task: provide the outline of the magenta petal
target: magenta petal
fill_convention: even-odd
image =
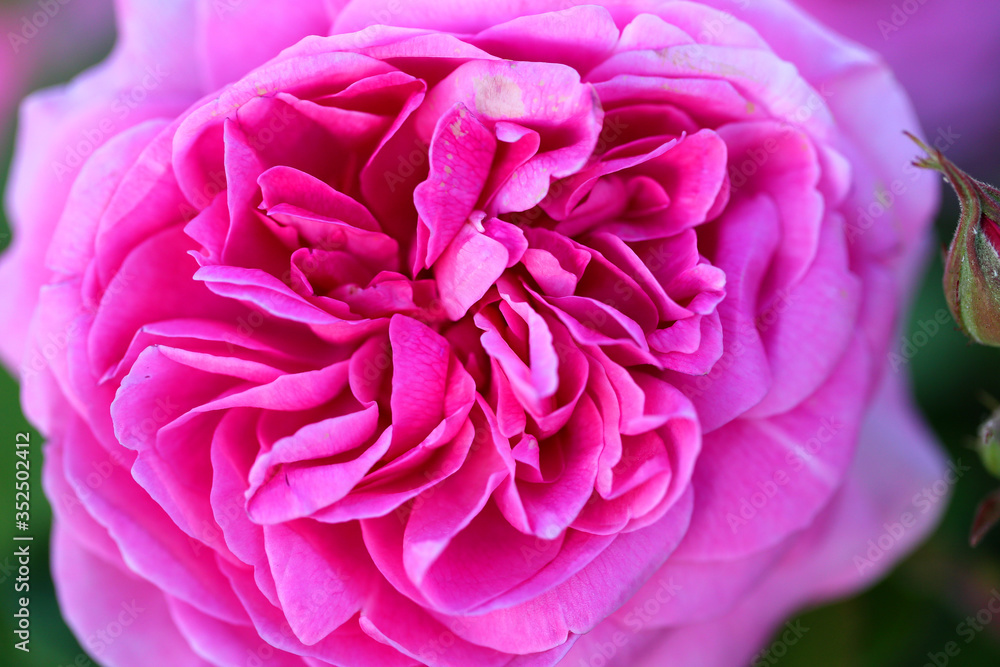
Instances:
[[[508,471],[494,444],[487,442],[470,452],[469,458],[458,472],[416,498],[406,524],[403,541],[403,560],[408,576],[416,585],[420,585],[428,569],[447,546],[450,540],[461,530],[465,528],[484,507],[490,496]]]
[[[244,0],[238,3],[213,5],[211,9],[202,9],[197,38],[201,42],[211,88],[236,80],[252,69],[264,63],[285,48],[294,44],[307,35],[326,35],[332,21],[323,0],[308,0],[300,4],[295,12],[288,14],[279,2],[272,0]]]
[[[58,582],[59,602],[68,624],[79,637],[95,637],[96,643],[89,643],[94,656],[109,666],[118,667],[140,664],[153,652],[162,659],[180,667],[207,667],[208,663],[196,654],[185,641],[171,617],[163,592],[147,581],[88,552],[57,524],[53,536],[53,570]],[[126,623],[128,631],[142,635],[146,641],[140,642],[98,640],[98,632],[106,633],[111,623]]]
[[[66,86],[34,93],[23,103],[20,117],[19,140],[11,173],[8,208],[15,241],[0,265],[0,274],[15,292],[0,303],[0,313],[14,323],[33,308],[38,288],[51,277],[44,267],[48,243],[65,209],[68,195],[85,157],[72,148],[85,139],[90,152],[99,150],[102,144],[152,119],[173,118],[205,92],[198,81],[196,64],[158,40],[146,44],[152,25],[129,18],[119,26],[123,37],[110,60]],[[21,359],[26,331],[26,325],[13,329],[0,346],[0,352],[11,365]],[[108,110],[146,76],[152,88],[123,117]],[[191,29],[191,7],[164,12],[156,32]],[[152,128],[162,128],[162,120],[157,120],[137,132],[134,138],[145,134]]]
[[[116,137],[102,150],[102,154],[114,152],[116,159],[88,161],[74,182],[52,244],[47,251],[46,265],[59,273],[82,275],[95,252],[101,221],[120,187],[122,181],[144,167],[142,156],[150,142],[160,133],[164,125],[161,121],[142,124]],[[155,173],[148,179],[135,178],[129,179],[133,182],[156,182]]]
[[[663,565],[646,583],[638,593],[612,616],[615,627],[623,625],[631,631],[646,629],[663,631],[668,628],[697,623],[723,616],[745,596],[759,584],[761,577],[765,576],[793,546],[799,534],[792,534],[785,540],[771,547],[742,558],[707,561],[686,561],[676,555]],[[648,599],[656,599],[659,605],[644,608]]]
[[[675,383],[692,401],[698,409],[703,429],[707,433],[730,421],[761,401],[772,383],[771,372],[760,335],[754,323],[757,316],[757,295],[776,242],[776,214],[772,203],[762,197],[743,203],[738,203],[724,214],[716,253],[719,259],[714,263],[725,272],[727,298],[718,306],[723,332],[723,344],[728,350],[708,375],[699,377],[672,376]]]
[[[279,318],[318,326],[335,324],[337,320],[331,315],[301,297],[275,277],[261,270],[224,266],[207,266],[197,271],[194,276],[195,281],[203,282],[214,294],[254,305]]]
[[[692,63],[697,68],[699,63],[714,62],[714,71],[707,73],[706,79],[719,79],[730,83],[750,100],[770,111],[776,118],[804,128],[811,134],[826,140],[832,123],[830,111],[816,92],[792,64],[779,58],[775,53],[761,49],[750,49],[710,44],[691,44],[670,47],[662,52],[651,50],[633,51],[614,55],[590,72],[588,76],[591,80],[606,80],[617,75],[628,74],[639,76],[686,77],[691,75]],[[794,117],[798,110],[809,104],[814,113],[799,122]]]
[[[217,618],[237,622],[245,616],[230,588],[215,576],[216,559],[204,551],[194,552],[189,540],[123,469],[114,465],[106,481],[95,490],[86,485],[86,475],[93,473],[92,462],[104,460],[103,451],[86,430],[78,425],[68,434],[74,446],[66,448],[65,467],[68,481],[80,497],[81,502],[98,522],[105,526],[122,551],[123,557],[132,569],[157,585],[165,592],[180,598]]]
[[[121,552],[105,527],[96,521],[79,502],[78,497],[66,477],[62,444],[55,440],[49,448],[47,455],[53,464],[44,466],[42,480],[44,488],[53,510],[54,523],[59,530],[66,533],[66,540],[103,561],[120,569],[128,569],[122,558]],[[107,465],[113,465],[110,460],[104,465],[98,464],[97,468],[102,472],[107,471]]]
[[[409,512],[408,501],[455,473],[465,461],[474,437],[473,429],[466,418],[467,409],[460,409],[440,423],[423,442],[367,476],[349,495],[331,506],[314,514],[313,519],[331,523],[385,516],[391,513],[396,520]],[[391,438],[393,430],[387,429],[382,438]]]
[[[353,617],[361,608],[370,588],[372,569],[370,563],[355,556],[363,547],[357,526],[334,526],[305,521],[264,527],[265,543],[281,606],[296,636],[306,645],[315,644]]]
[[[468,642],[460,638],[445,625],[432,618],[427,612],[387,586],[383,586],[382,590],[372,598],[360,620],[361,627],[369,636],[391,648],[399,655],[406,656],[423,664],[434,664],[443,667],[463,667],[474,664],[484,667],[502,667],[511,664],[511,657],[506,654]],[[554,665],[561,653],[555,659],[536,663],[540,665]],[[449,644],[446,650],[442,644],[435,645],[431,642],[443,640]]]
[[[535,311],[528,303],[516,300],[512,297],[506,297],[505,302],[510,305],[511,314],[508,319],[519,318],[526,325],[529,343],[529,359],[527,364],[518,356],[503,338],[503,333],[487,323],[486,318],[476,315],[477,325],[485,331],[482,337],[483,348],[501,365],[519,397],[531,403],[537,402],[536,398],[545,398],[554,394],[558,386],[558,356],[554,350],[552,333],[544,318]]]
[[[238,664],[249,656],[268,655],[268,664],[278,667],[306,667],[307,663],[300,656],[273,648],[261,639],[251,625],[235,625],[222,622],[199,611],[195,608],[172,597],[168,602],[171,615],[183,637],[197,654],[214,665],[221,664]]]
[[[320,217],[347,223],[352,227],[369,231],[379,231],[378,223],[367,209],[352,198],[343,194],[311,175],[296,169],[284,166],[277,166],[264,171],[257,180],[261,190],[263,209],[270,210],[281,204],[286,204],[297,209],[315,214]]]
[[[551,456],[548,450],[559,447],[563,460],[563,470],[556,480],[545,483],[519,482],[512,480],[508,483],[517,488],[509,491],[518,495],[531,533],[544,539],[552,539],[570,526],[592,496],[597,472],[597,462],[603,445],[601,420],[593,401],[585,396],[577,405],[572,417],[558,436],[545,441],[546,455]]]
[[[513,528],[493,503],[488,503],[465,528],[455,535],[424,575],[419,588],[408,578],[402,558],[404,530],[396,516],[388,516],[363,522],[366,546],[383,574],[401,592],[445,613],[465,612],[486,603],[529,579],[558,555],[564,536],[560,535],[552,539],[540,539],[520,532]],[[475,554],[480,553],[486,543],[498,557],[486,562],[476,559]]]
[[[439,118],[430,146],[430,173],[426,181],[420,184],[414,192],[414,202],[420,215],[419,238],[423,239],[426,257],[418,257],[417,269],[432,266],[462,227],[472,213],[487,179],[496,147],[496,141],[477,116],[461,102]]]
[[[792,532],[810,525],[838,488],[851,460],[858,421],[865,407],[866,396],[856,388],[856,377],[866,377],[872,361],[862,342],[856,337],[827,382],[807,400],[790,412],[766,419],[740,419],[706,436],[703,452],[693,478],[693,484],[699,498],[690,529],[678,553],[681,558],[694,560],[744,556],[773,545]],[[752,503],[761,504],[756,494],[764,494],[767,501],[759,510]],[[748,517],[747,505],[755,511]]]
[[[282,375],[269,383],[245,388],[240,391],[228,393],[197,408],[197,412],[208,412],[242,407],[253,408],[264,408],[271,411],[296,411],[314,409],[335,398],[347,386],[349,373],[346,361],[319,369],[295,374],[291,373]]]
[[[508,253],[507,269],[517,264],[528,249],[529,244],[522,229],[517,226],[495,218],[484,219],[483,225],[486,235],[502,244]]]
[[[618,40],[619,31],[607,9],[594,5],[567,8],[563,11],[520,17],[484,30],[472,39],[473,43],[494,55],[511,60],[536,60],[538,52],[544,53],[547,61],[564,63],[584,72],[611,52]]]
[[[470,224],[465,224],[458,232],[434,266],[434,271],[444,309],[450,318],[457,320],[464,316],[471,306],[484,296],[508,266],[509,254],[504,244],[477,230]]]
[[[782,237],[769,280],[775,289],[787,289],[800,279],[813,259],[819,246],[824,213],[824,201],[818,189],[820,178],[820,167],[816,149],[808,136],[803,132],[792,130],[788,126],[772,122],[734,123],[719,129],[719,134],[726,142],[731,163],[739,168],[734,173],[734,198],[767,193],[775,204],[781,224]],[[752,170],[745,167],[748,163],[756,166]],[[743,173],[751,171],[753,175],[748,177]],[[766,158],[761,158],[760,151],[764,151]],[[757,162],[764,162],[760,167],[756,167]]]
[[[379,413],[374,405],[363,411],[308,424],[291,436],[277,441],[272,448],[258,457],[249,473],[250,487],[247,491],[247,513],[255,523],[274,524],[308,516],[346,496],[388,449],[388,438],[383,438],[362,452],[351,452],[372,442]]]
[[[669,556],[684,533],[693,503],[692,494],[689,490],[672,511],[655,524],[645,529],[621,535],[584,568],[561,585],[522,605],[494,611],[480,616],[472,616],[450,624],[451,629],[460,637],[515,654],[544,650],[548,647],[561,645],[570,635],[587,633],[609,614],[623,604]],[[576,585],[585,581],[589,584],[578,589]]]
[[[191,241],[178,230],[171,230],[155,236],[143,243],[130,254],[118,272],[120,282],[116,287],[105,291],[89,334],[89,346],[94,371],[100,378],[124,354],[135,330],[145,324],[181,315],[210,317],[235,313],[207,293],[204,286],[190,279],[198,268],[193,259],[184,255]],[[177,288],[163,291],[161,298],[153,300],[144,298],[141,287],[154,284],[173,284]]]
[[[621,658],[641,667],[658,667],[666,659],[689,658],[706,667],[721,667],[749,661],[786,617],[819,599],[843,596],[872,583],[923,540],[939,519],[946,503],[913,505],[913,494],[945,478],[948,471],[929,434],[908,405],[909,397],[898,378],[889,376],[864,427],[857,457],[850,469],[849,477],[812,528],[794,537],[793,544],[771,570],[771,574],[747,591],[726,614],[689,626],[685,617],[681,626],[671,630],[645,627],[638,616],[624,626],[632,636]],[[870,542],[886,532],[886,525],[896,521],[909,512],[915,524],[903,534],[888,556],[871,564],[864,556]],[[607,633],[624,631],[619,619],[601,626],[592,636],[583,639],[570,654],[570,659],[586,656]],[[711,641],[723,630],[731,640],[724,643]],[[888,478],[883,472],[889,468],[896,472]]]
[[[209,524],[204,532],[221,533],[230,552],[245,563],[254,568],[254,577],[260,590],[274,605],[278,603],[276,587],[267,562],[262,527],[252,522],[245,510],[246,502],[247,479],[253,460],[252,449],[240,447],[240,443],[255,436],[253,421],[248,413],[234,411],[220,420],[211,445],[211,460],[213,472],[211,498],[217,529]]]
[[[770,301],[762,304],[761,328],[774,379],[773,388],[760,404],[747,412],[748,416],[756,417],[783,412],[799,404],[832,373],[840,356],[850,343],[855,330],[863,296],[861,282],[849,269],[848,249],[837,224],[827,219],[822,230],[820,249],[813,263],[797,285],[774,295]],[[825,323],[822,327],[815,327],[820,313]]]
[[[547,193],[550,180],[571,175],[586,163],[600,132],[602,113],[587,85],[581,83],[579,74],[570,68],[546,63],[525,63],[485,61],[474,61],[459,67],[429,93],[424,113],[433,119],[433,112],[442,113],[456,103],[463,103],[487,128],[507,120],[524,125],[535,124],[546,126],[553,135],[551,148],[536,155],[512,172],[507,183],[501,186],[495,198],[498,212],[527,210],[542,200]],[[563,128],[559,134],[551,131],[556,128]]]
[[[254,584],[248,572],[225,563],[220,566],[225,576],[231,582],[253,623],[256,631],[262,641],[281,650],[310,658],[312,662],[342,664],[347,661],[356,661],[363,667],[414,667],[411,661],[373,640],[360,629],[357,615],[312,646],[305,645],[293,633],[281,610],[264,598]]]
[[[716,201],[725,178],[728,153],[725,144],[714,131],[700,130],[694,134],[684,137],[671,149],[656,158],[638,166],[635,171],[664,184],[670,200],[670,206],[662,216],[658,216],[658,222],[666,230],[674,232],[705,222]]]
[[[390,322],[389,338],[392,348],[393,370],[391,405],[394,422],[393,442],[400,446],[416,444],[425,438],[441,421],[444,417],[460,406],[470,407],[472,401],[471,382],[463,369],[456,377],[451,369],[453,357],[447,340],[414,319],[396,315]]]

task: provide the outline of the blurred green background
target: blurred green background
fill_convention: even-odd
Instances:
[[[809,631],[780,658],[760,665],[780,664],[786,667],[844,666],[871,667],[909,667],[935,664],[928,654],[940,654],[948,642],[957,641],[961,654],[948,659],[947,665],[994,667],[1000,664],[1000,622],[990,623],[967,644],[957,633],[958,624],[984,607],[994,588],[1000,588],[1000,531],[974,550],[968,546],[969,526],[977,503],[1000,483],[984,472],[969,447],[978,426],[989,412],[981,399],[984,392],[1000,399],[1000,351],[971,346],[952,326],[944,326],[911,361],[916,394],[923,413],[951,455],[974,467],[958,481],[945,518],[933,537],[883,581],[862,595],[803,614],[799,620]],[[51,513],[41,494],[41,438],[26,422],[20,410],[17,385],[9,375],[0,370],[0,503],[13,498],[14,434],[31,431],[31,531],[33,535],[31,587],[32,651],[27,655],[13,649],[12,616],[15,609],[13,549],[0,550],[0,665],[47,667],[91,664],[61,619],[50,577],[47,544]],[[912,332],[920,320],[931,320],[946,306],[941,288],[941,257],[935,256],[919,290],[910,319]],[[104,57],[112,44],[108,35],[75,60],[47,64],[34,79],[33,89],[64,81]],[[943,209],[936,228],[942,244],[949,240],[959,210],[951,194],[945,193]],[[10,545],[15,529],[10,511],[0,513],[0,544]],[[0,139],[0,187],[5,183],[10,156],[10,136]],[[0,212],[0,249],[10,242],[5,218]],[[1000,183],[1000,157],[992,174],[975,174],[982,179]]]

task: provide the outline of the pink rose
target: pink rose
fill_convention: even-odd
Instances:
[[[943,503],[913,507],[913,495],[945,475],[940,454],[912,413],[899,375],[886,373],[887,350],[936,199],[932,178],[907,167],[914,148],[900,132],[917,126],[905,97],[883,65],[782,2],[759,0],[735,18],[706,3],[643,1],[601,3],[428,0],[300,3],[293,14],[275,0],[156,3],[122,2],[123,39],[109,63],[69,87],[28,101],[12,193],[18,243],[2,271],[21,280],[3,301],[8,320],[32,324],[4,340],[4,355],[22,374],[26,412],[49,438],[44,481],[55,512],[55,575],[66,620],[97,659],[106,664],[325,665],[731,665],[751,658],[778,624],[802,605],[849,593],[879,577],[931,529]]]

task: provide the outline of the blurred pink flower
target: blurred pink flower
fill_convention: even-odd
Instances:
[[[1000,142],[1000,80],[996,66],[1000,59],[1000,3],[977,0],[950,0],[946,2],[922,0],[799,0],[799,4],[832,28],[881,54],[909,94],[929,140],[964,168],[981,172],[981,177],[988,178],[1000,173],[996,147]]]
[[[19,2],[0,4],[0,133],[0,152],[6,146],[7,136],[18,104],[27,92],[42,79],[61,74],[67,66],[74,67],[81,57],[86,57],[109,40],[113,32],[113,0],[88,0],[84,2],[44,2],[23,0]]]
[[[22,56],[15,52],[13,45],[5,44],[0,50],[0,148],[6,144],[6,136],[17,104],[26,91],[28,81],[34,68],[34,61],[27,53]],[[17,35],[21,28],[20,15],[15,13],[16,7],[0,4],[0,31],[5,38],[11,34]]]

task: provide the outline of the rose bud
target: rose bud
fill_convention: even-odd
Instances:
[[[989,403],[993,411],[990,416],[979,428],[977,441],[975,447],[986,470],[995,477],[1000,477],[1000,405],[991,397],[987,396],[983,399]],[[994,529],[1000,520],[1000,488],[985,497],[980,503],[976,511],[970,533],[970,545],[974,547],[978,545],[986,535]]]
[[[1000,229],[997,222],[1000,218],[1000,190],[988,184],[976,180],[961,170],[938,150],[929,147],[915,137],[910,136],[928,153],[928,157],[913,162],[916,166],[941,172],[956,191],[961,207],[961,214],[958,226],[947,252],[944,282],[945,293],[952,315],[963,331],[979,344],[1000,346],[1000,236]]]
[[[977,509],[970,532],[970,546],[975,547],[981,543],[985,536],[992,531],[1000,520],[1000,489],[997,489],[985,497],[981,502]]]
[[[984,466],[988,472],[996,477],[1000,477],[1000,408],[997,408],[991,415],[979,428],[978,437],[976,448]]]

